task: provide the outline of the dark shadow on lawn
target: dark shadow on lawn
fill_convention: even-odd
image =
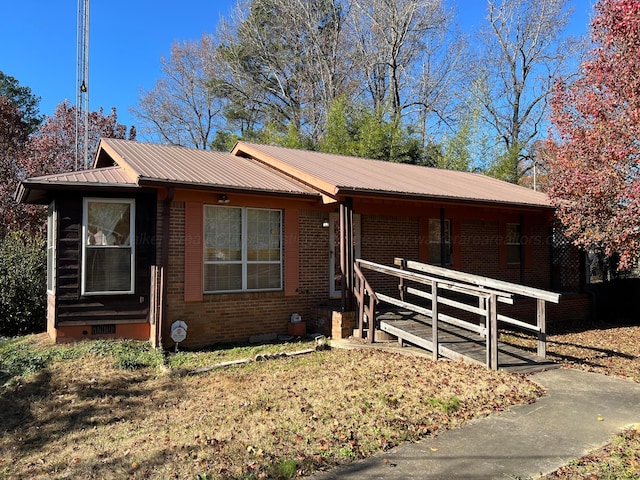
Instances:
[[[85,430],[89,432],[96,426],[112,424],[118,422],[136,420],[145,410],[139,406],[149,403],[151,397],[158,394],[158,388],[145,387],[146,377],[139,379],[128,375],[98,382],[93,378],[80,379],[69,379],[69,385],[53,385],[50,371],[46,368],[34,375],[27,377],[17,386],[6,388],[0,395],[0,431],[4,435],[20,435],[20,444],[11,446],[20,453],[25,453],[42,448],[51,438]],[[171,389],[169,384],[162,387],[159,391]]]
[[[554,352],[553,345],[579,348],[599,354],[599,358],[622,358],[628,360],[637,360],[639,357],[610,349],[606,348],[572,342],[563,342],[555,340],[548,340],[547,345],[547,356],[569,363],[579,363],[596,367],[600,365],[580,357]],[[624,327],[628,327],[628,325],[600,324],[593,324],[589,327],[568,330],[562,333],[556,332],[552,335],[564,335],[574,333],[578,334],[586,331],[599,330],[606,330]],[[518,348],[532,352],[535,352],[537,347],[524,345],[516,342],[509,342],[509,338],[500,337],[501,342],[512,345]],[[531,336],[520,332],[508,331],[508,335],[514,337],[527,340],[531,340]]]

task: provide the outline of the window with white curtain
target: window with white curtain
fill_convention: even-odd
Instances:
[[[83,224],[82,228],[83,238],[82,287],[82,294],[121,294],[134,293],[135,219],[135,201],[131,199],[111,199],[85,198],[83,207]]]
[[[214,206],[204,206],[204,293],[242,291],[277,290],[282,288],[282,212],[278,210],[238,207]]]

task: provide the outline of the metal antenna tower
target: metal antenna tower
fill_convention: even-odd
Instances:
[[[89,71],[89,0],[78,0],[77,33],[77,58],[76,81],[76,119],[75,130],[75,170],[88,168],[88,126],[89,101],[88,99]]]

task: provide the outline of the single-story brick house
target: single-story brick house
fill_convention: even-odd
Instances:
[[[349,277],[354,256],[392,266],[394,257],[403,257],[549,290],[552,276],[550,239],[554,210],[544,194],[477,174],[431,168],[239,142],[230,153],[208,151],[103,138],[91,170],[32,178],[22,182],[16,195],[20,202],[48,204],[48,333],[58,342],[88,338],[125,337],[150,340],[155,344],[171,348],[170,325],[180,319],[188,325],[188,334],[182,345],[192,347],[238,341],[269,333],[286,334],[294,312],[307,321],[307,330],[331,332],[316,308],[334,298],[343,299],[338,310],[350,307],[342,278]]]

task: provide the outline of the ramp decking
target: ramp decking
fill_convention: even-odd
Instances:
[[[396,337],[399,341],[408,343],[433,352],[431,319],[424,315],[401,309],[394,309],[378,313],[379,329]],[[474,333],[455,326],[440,323],[438,330],[439,355],[451,359],[486,365],[486,344],[485,339]],[[532,373],[559,367],[556,363],[515,347],[498,342],[498,369],[516,373]]]

